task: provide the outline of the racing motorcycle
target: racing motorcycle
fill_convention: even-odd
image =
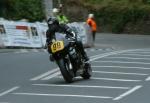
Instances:
[[[92,71],[90,63],[85,63],[83,60],[82,54],[81,53],[79,49],[78,49],[76,44],[74,40],[71,39],[66,36],[64,35],[66,34],[55,33],[55,38],[51,41],[53,42],[48,45],[48,48],[50,51],[54,60],[59,67],[62,75],[65,81],[69,83],[73,82],[73,79],[78,76],[80,76],[84,79],[90,79],[91,75],[92,75]]]

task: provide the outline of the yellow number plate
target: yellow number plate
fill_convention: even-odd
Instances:
[[[51,46],[52,53],[54,53],[64,49],[64,45],[63,41],[58,41],[54,42]]]

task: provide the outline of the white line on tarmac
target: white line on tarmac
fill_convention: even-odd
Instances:
[[[32,49],[32,52],[38,52],[40,51],[36,49]]]
[[[136,86],[128,91],[117,97],[112,100],[119,100],[123,98],[124,97],[125,97],[134,92],[142,87],[141,85],[137,86]]]
[[[136,51],[132,52],[127,52],[131,54],[133,53],[134,54],[150,54],[150,51]]]
[[[56,87],[54,86],[61,87],[71,87],[84,88],[100,88],[113,89],[130,89],[130,87],[121,87],[107,86],[99,86],[85,85],[64,85],[50,84],[33,84],[31,85],[40,86],[49,86],[49,87],[53,86]]]
[[[99,80],[103,80],[114,81],[127,82],[139,82],[143,80],[136,80],[124,79],[119,79],[107,78],[93,78],[95,77],[91,78],[92,79]]]
[[[22,49],[18,52],[21,53],[19,52],[24,53],[30,52],[26,49]],[[18,53],[17,51],[16,53]]]
[[[107,57],[105,58],[112,59],[127,59],[140,60],[150,60],[150,58],[138,58],[130,57],[120,56],[122,57],[118,56],[120,57]]]
[[[31,79],[29,80],[40,80],[38,79],[44,80],[48,80],[52,78],[61,74],[59,70],[59,68],[57,68],[55,69],[50,71],[38,76]],[[91,56],[91,58],[94,58],[96,56]],[[56,71],[57,71],[57,72],[56,73]],[[44,77],[45,77],[45,78],[44,79]]]
[[[10,103],[8,102],[0,102],[1,103]]]
[[[48,80],[52,78],[61,74],[60,71],[59,71],[55,73],[46,77],[41,79],[42,80]]]
[[[106,53],[101,54],[92,56],[90,57],[90,61],[94,61],[94,60],[98,59],[112,55],[113,55],[126,52],[130,52],[135,51],[140,49],[136,49],[134,50],[127,50],[117,51]],[[52,73],[54,72],[51,73],[51,71],[49,71],[39,76],[35,77],[29,80],[38,80],[42,78],[44,79],[41,80],[47,80],[52,78],[60,74],[58,72],[53,74]],[[49,77],[43,78],[44,77],[47,76]],[[52,74],[52,76],[50,75],[51,74]],[[48,76],[49,74],[50,76]],[[55,70],[54,69],[54,71],[55,71]]]
[[[100,55],[99,53],[98,55],[96,55],[90,56],[90,60],[91,59],[95,58]]]
[[[127,50],[115,51],[107,53],[105,53],[93,56],[95,58],[91,58],[90,61],[92,61],[102,58],[113,55],[117,55],[118,54],[123,55],[120,53],[132,52],[137,51],[142,49],[133,49],[131,50]],[[150,56],[150,55],[149,54],[149,56]]]
[[[94,57],[89,60],[92,61],[105,57],[112,55],[116,55],[117,54],[127,52],[131,50],[121,50],[123,51],[118,51],[106,53],[93,56]]]
[[[140,67],[134,67],[122,66],[92,66],[90,67],[99,68],[126,68],[124,69],[128,68],[131,69],[129,68],[134,69],[139,69],[150,70],[150,68]]]
[[[10,103],[8,102],[0,102],[1,103]]]
[[[150,49],[145,48],[143,49],[136,49],[140,52],[144,52],[142,51],[146,52],[150,52]],[[133,52],[134,52],[134,51],[133,50]]]
[[[119,61],[94,61],[92,62],[105,63],[117,63],[130,64],[150,64],[150,63],[140,62],[131,62]]]
[[[150,56],[150,55],[140,54],[131,54],[133,53],[129,54],[130,53],[126,54],[120,54],[120,55],[133,56],[140,56],[145,57],[146,55],[146,57]]]
[[[120,72],[114,72],[102,71],[91,71],[95,73],[100,73],[111,74],[115,74],[128,75],[136,75],[145,76],[150,74],[137,73],[132,73]]]
[[[150,75],[148,78],[147,77],[145,81],[150,81]]]
[[[114,97],[104,96],[100,96],[86,95],[78,95],[64,94],[46,94],[32,93],[14,93],[12,94],[19,95],[23,95],[36,96],[47,96],[60,97],[73,97],[84,98],[88,98],[101,99],[111,99]]]
[[[52,70],[51,70],[47,72],[35,77],[30,79],[31,81],[35,81],[40,79],[44,80],[47,80],[51,78],[58,75],[59,74],[54,72],[59,71],[59,68],[57,68]],[[92,56],[90,57],[91,59],[97,57],[97,55]],[[53,73],[54,73],[54,74],[53,75]],[[51,76],[52,74],[52,77]],[[46,77],[46,76],[47,76],[48,77]],[[44,78],[44,77],[45,77],[45,78]],[[42,78],[43,78],[43,79],[42,79]]]
[[[55,68],[55,69],[49,71],[38,76],[31,79],[29,80],[33,81],[38,80],[51,74],[59,70],[59,68]]]
[[[126,82],[141,82],[143,80],[137,80],[125,79],[121,79],[107,78],[103,78],[91,77],[90,79],[96,80],[100,80],[113,81]],[[58,76],[55,78],[62,78],[62,76]],[[75,77],[81,79],[83,77]]]
[[[17,86],[15,87],[14,87],[8,90],[1,93],[0,92],[0,97],[5,95],[9,93],[18,89],[20,87]]]

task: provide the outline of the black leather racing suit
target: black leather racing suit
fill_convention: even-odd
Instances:
[[[75,34],[71,28],[65,24],[60,24],[58,25],[54,25],[54,27],[49,28],[46,33],[46,41],[47,45],[51,43],[53,38],[54,38],[56,32],[67,34],[65,35],[71,38],[75,38],[75,35],[73,34]],[[74,39],[76,43],[78,48],[80,49],[84,60],[87,61],[88,61],[88,58],[86,52],[85,53],[83,45],[80,39]],[[50,54],[49,50],[48,51]]]

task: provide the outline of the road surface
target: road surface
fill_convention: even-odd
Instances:
[[[96,40],[95,47],[86,49],[91,61],[93,71],[93,75],[90,80],[84,80],[80,77],[75,79],[74,82],[69,84],[65,83],[56,64],[49,62],[48,58],[48,54],[45,50],[41,51],[17,52],[16,51],[10,52],[4,52],[0,53],[0,103],[149,103],[150,99],[149,97],[150,93],[149,91],[150,89],[150,37],[147,35],[143,36],[139,35],[126,35],[122,34],[118,35],[112,34],[98,34]]]

